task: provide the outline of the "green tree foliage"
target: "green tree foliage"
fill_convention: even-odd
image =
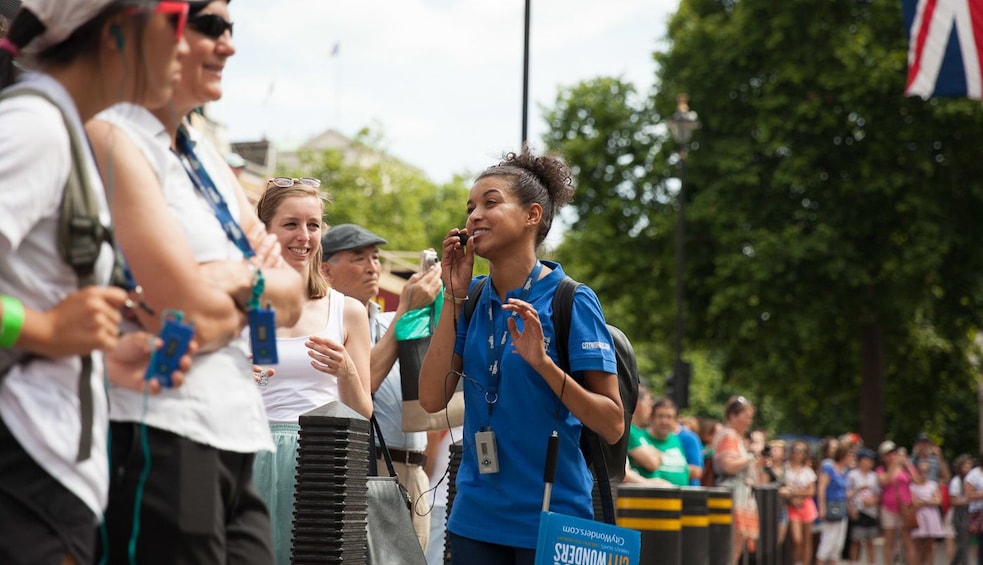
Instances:
[[[674,234],[676,219],[674,192],[678,187],[667,181],[671,172],[666,161],[672,148],[664,146],[665,128],[657,127],[660,118],[654,112],[651,99],[636,92],[633,85],[617,78],[604,77],[584,82],[560,92],[554,106],[543,113],[550,127],[545,139],[549,149],[561,153],[573,170],[577,185],[570,228],[555,253],[569,275],[590,284],[602,299],[607,320],[624,329],[633,341],[641,375],[656,395],[665,392],[665,378],[671,373],[674,355]],[[690,388],[690,413],[718,418],[722,402],[737,390],[723,382],[719,364],[703,351],[687,352],[697,376]]]
[[[322,180],[322,190],[329,194],[334,204],[327,207],[325,221],[329,224],[356,223],[367,227],[388,241],[387,250],[416,250],[432,247],[439,249],[447,231],[454,227],[463,227],[466,216],[467,187],[463,176],[443,185],[437,185],[427,178],[423,172],[397,160],[387,157],[381,149],[382,142],[379,136],[365,129],[356,138],[349,156],[337,150],[326,150],[318,153],[304,152],[300,155],[300,166],[295,170],[284,170],[280,174],[295,176],[311,176]]]
[[[661,183],[652,181],[652,170],[661,167],[653,163],[655,139],[650,101],[636,93],[633,86],[618,79],[599,78],[561,92],[554,108],[544,113],[549,126],[547,146],[561,152],[573,170],[577,187],[573,206],[575,213],[569,230],[556,252],[569,274],[590,284],[599,295],[605,297],[605,311],[609,321],[629,331],[637,350],[644,352],[646,339],[638,337],[652,335],[654,348],[665,347],[667,343],[653,330],[671,322],[673,309],[657,286],[671,279],[672,271],[671,247],[652,248],[666,241],[652,236],[672,227],[673,216],[671,208],[658,204],[668,200]],[[640,353],[641,372],[649,375],[661,369],[656,362],[663,356]],[[643,312],[629,298],[636,298],[652,307]],[[647,287],[638,283],[640,278],[658,283]],[[626,272],[637,279],[632,281],[626,280]],[[629,297],[625,291],[630,288],[634,297]]]
[[[690,147],[687,164],[686,335],[689,351],[701,352],[723,373],[725,385],[756,398],[769,428],[818,434],[859,430],[870,443],[888,434],[905,444],[922,428],[946,438],[947,449],[975,451],[975,370],[969,362],[983,298],[983,222],[983,161],[976,139],[983,123],[983,111],[975,101],[904,99],[906,44],[899,3],[893,0],[683,0],[669,27],[667,52],[656,53],[658,89],[651,102],[666,117],[675,110],[675,94],[686,92],[703,125]],[[579,217],[559,256],[583,269],[606,305],[637,335],[664,346],[647,350],[666,372],[671,355],[665,346],[671,339],[673,231],[676,192],[669,188],[671,142],[663,145],[653,124],[662,118],[645,103],[630,103],[619,81],[596,80],[563,91],[550,115],[549,145],[566,156],[577,168]],[[636,162],[643,169],[622,174]]]

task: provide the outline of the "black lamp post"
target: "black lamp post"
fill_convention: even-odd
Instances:
[[[529,64],[530,34],[531,0],[525,0],[524,25],[523,75],[522,94],[521,129],[521,147],[524,147],[528,142],[528,107],[529,85]]]
[[[686,193],[685,170],[687,154],[687,145],[691,139],[694,131],[700,127],[696,112],[689,109],[687,94],[677,95],[677,110],[667,121],[667,126],[676,144],[680,171],[679,175],[680,185],[678,196],[678,211],[676,241],[676,306],[675,329],[675,358],[673,374],[668,383],[669,393],[679,409],[686,408],[688,404],[688,394],[691,366],[682,359],[683,345],[684,270],[685,260],[685,213]]]

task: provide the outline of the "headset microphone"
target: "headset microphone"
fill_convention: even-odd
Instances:
[[[114,24],[109,27],[109,32],[115,40],[116,46],[118,50],[122,51],[124,46],[124,38],[121,29],[118,25]]]

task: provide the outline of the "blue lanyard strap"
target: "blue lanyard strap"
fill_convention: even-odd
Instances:
[[[485,400],[488,405],[489,421],[494,407],[498,400],[498,393],[500,381],[500,372],[506,344],[508,340],[509,333],[507,321],[507,317],[501,316],[497,321],[494,315],[494,307],[490,296],[488,302],[488,308],[489,326],[491,330],[488,340],[490,351],[489,381],[485,394]],[[521,289],[521,293],[517,298],[526,301],[533,287],[539,279],[543,268],[542,262],[537,261]],[[500,338],[495,337],[502,322],[505,328],[502,328]],[[490,292],[491,284],[486,284],[484,291]],[[513,312],[512,317],[517,317]],[[501,351],[496,350],[501,346]]]
[[[196,189],[210,205],[216,217],[229,238],[239,249],[247,259],[256,256],[237,221],[233,217],[224,198],[195,154],[193,148],[192,143],[183,127],[178,129],[177,138],[177,146],[179,154],[184,157],[182,161],[191,180]]]
[[[180,127],[177,133],[177,149],[183,165],[196,190],[208,202],[220,224],[228,237],[237,247],[247,259],[254,257],[255,253],[252,248],[241,227],[232,215],[224,198],[194,152],[193,144],[184,128]],[[265,288],[265,280],[261,271],[257,270],[252,291],[252,296],[246,307],[247,311],[260,308],[260,300]]]

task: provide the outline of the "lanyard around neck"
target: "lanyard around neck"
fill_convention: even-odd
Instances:
[[[490,352],[489,357],[491,364],[488,368],[489,374],[489,381],[486,388],[485,399],[488,405],[489,421],[494,407],[498,400],[501,374],[500,370],[509,334],[507,319],[510,316],[500,316],[496,321],[494,302],[489,294],[487,314],[489,321],[490,334],[488,340]],[[521,288],[521,293],[517,298],[526,300],[540,277],[543,267],[542,263],[537,260],[530,274]],[[492,284],[486,284],[483,292],[491,292]],[[500,338],[495,339],[502,324]],[[517,317],[513,312],[510,317]]]
[[[185,157],[181,161],[192,183],[201,196],[207,201],[230,241],[234,243],[246,259],[253,258],[255,254],[241,227],[231,213],[226,201],[194,152],[193,145],[184,128],[180,127],[177,133],[177,146],[179,157]],[[253,286],[252,296],[245,309],[253,310],[261,308],[260,298],[265,288],[265,280],[261,271],[257,271]]]
[[[247,259],[253,257],[255,254],[241,227],[232,215],[224,198],[194,152],[192,143],[183,127],[180,127],[177,134],[177,147],[179,155],[183,157],[182,162],[188,175],[196,189],[209,204],[227,236],[239,249]]]

